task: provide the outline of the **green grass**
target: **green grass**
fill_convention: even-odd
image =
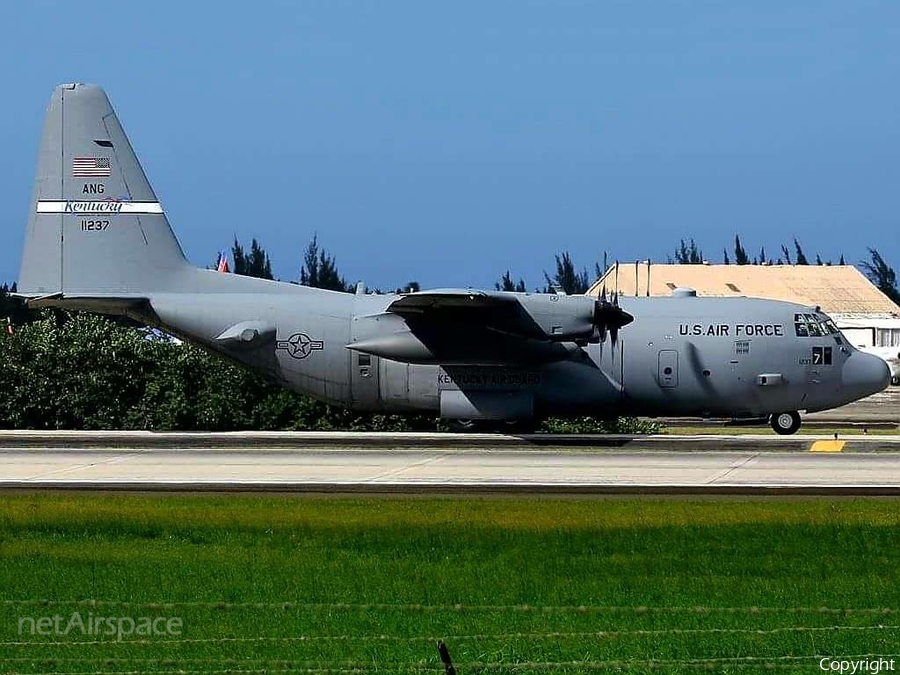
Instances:
[[[0,495],[0,672],[37,673],[284,671],[443,672],[433,640],[444,637],[460,674],[517,672],[819,672],[817,657],[900,653],[900,503],[887,500],[746,500],[378,499],[182,496]],[[71,616],[76,610],[83,616],[180,617],[184,624],[182,636],[159,638],[18,635],[20,617]]]

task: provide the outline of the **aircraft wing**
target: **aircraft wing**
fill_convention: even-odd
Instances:
[[[364,318],[356,327],[360,337],[347,346],[351,349],[399,361],[415,363],[468,364],[534,364],[568,357],[575,344],[604,339],[608,330],[614,339],[619,328],[632,320],[631,316],[610,303],[590,297],[499,292],[468,289],[439,289],[403,295],[391,301],[382,314]],[[383,321],[386,316],[395,316],[396,322]]]
[[[498,292],[464,289],[436,289],[422,292],[417,292],[404,295],[390,304],[386,311],[403,316],[418,316],[428,313],[436,316],[443,311],[465,310],[508,309],[519,307],[519,303],[515,296]]]
[[[386,308],[386,312],[401,316],[416,333],[445,327],[449,324],[505,333],[521,337],[547,339],[544,333],[514,294],[470,289],[438,289],[404,295],[394,301]]]
[[[585,296],[560,296],[552,294],[528,294],[468,289],[438,289],[403,295],[388,306],[385,311],[403,317],[414,331],[428,327],[451,324],[475,326],[525,338],[555,341],[592,339],[605,336],[607,330],[614,331],[631,322],[633,317],[618,307],[617,303]]]

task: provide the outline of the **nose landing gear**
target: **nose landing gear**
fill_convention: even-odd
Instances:
[[[772,414],[770,417],[770,425],[775,432],[781,435],[790,435],[796,433],[799,429],[801,425],[801,418],[798,412],[787,412]]]

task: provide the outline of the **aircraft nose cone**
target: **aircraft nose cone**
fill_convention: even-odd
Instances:
[[[845,389],[854,394],[858,399],[882,391],[890,384],[890,370],[886,362],[877,356],[861,352],[854,352],[843,365],[842,374],[842,382]]]

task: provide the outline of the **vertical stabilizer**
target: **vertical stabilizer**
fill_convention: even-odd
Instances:
[[[55,88],[46,115],[18,285],[19,293],[31,295],[133,295],[170,288],[178,272],[188,267],[178,242],[104,91],[95,85],[69,84]]]

